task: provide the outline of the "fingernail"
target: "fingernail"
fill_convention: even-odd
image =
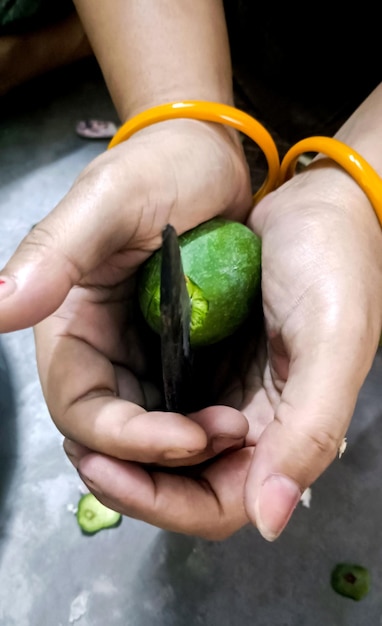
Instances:
[[[173,448],[166,450],[163,454],[163,458],[167,460],[180,459],[185,458],[199,454],[203,451],[201,450],[190,450],[179,448]]]
[[[265,480],[260,489],[255,505],[256,524],[259,531],[264,538],[269,541],[273,541],[279,536],[286,526],[291,516],[301,497],[301,491],[298,485],[292,480],[285,475],[277,474],[272,474]]]
[[[228,437],[222,436],[218,436],[211,441],[211,446],[215,454],[218,454],[226,450],[231,449],[234,447],[242,447],[243,437],[237,438]]]
[[[0,277],[0,301],[11,295],[16,289],[16,284],[14,280],[7,277],[1,276]]]
[[[64,446],[65,453],[69,460],[72,464],[77,470],[78,460],[78,454],[76,454],[76,444],[72,441],[65,441]]]
[[[63,445],[64,450],[72,464],[77,469],[78,464],[80,459],[84,454],[85,448],[79,444],[78,444],[72,440],[65,439]]]

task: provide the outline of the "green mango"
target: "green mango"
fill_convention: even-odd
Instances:
[[[261,283],[261,239],[247,227],[241,223],[221,218],[214,218],[183,234],[179,238],[182,262],[191,304],[190,340],[192,348],[216,343],[232,334],[244,321],[249,315]],[[159,334],[161,330],[160,307],[160,288],[161,250],[157,250],[142,267],[138,282],[138,298],[143,315],[152,329]]]

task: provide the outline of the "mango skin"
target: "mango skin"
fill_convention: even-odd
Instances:
[[[369,571],[361,565],[345,563],[340,563],[333,569],[331,576],[331,584],[333,589],[339,594],[352,599],[358,601],[365,597],[369,592],[371,583]]]
[[[248,316],[261,284],[261,239],[242,223],[220,218],[214,218],[183,234],[179,238],[183,268],[186,278],[187,287],[191,300],[191,317],[190,340],[192,348],[216,343],[232,334]],[[161,251],[157,250],[142,267],[138,282],[138,298],[143,315],[150,326],[155,332],[160,333],[160,281]]]

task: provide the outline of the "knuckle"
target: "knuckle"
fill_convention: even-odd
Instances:
[[[294,408],[289,405],[284,404],[282,412],[281,409],[276,418],[282,429],[289,433],[289,438],[292,448],[298,447],[298,454],[311,457],[323,457],[333,460],[337,454],[343,438],[343,423],[339,420],[333,421],[332,416],[324,413],[315,415],[314,419],[304,420],[301,418],[296,420],[296,416]]]
[[[56,246],[56,234],[50,229],[46,228],[43,221],[33,226],[31,230],[24,240],[22,244],[25,249],[29,248],[31,252],[35,250],[39,251],[42,250],[54,251]]]
[[[313,430],[308,433],[308,437],[309,443],[316,451],[321,456],[323,455],[330,458],[334,458],[338,451],[339,447],[341,443],[341,438],[337,436],[337,434],[331,432],[330,427],[321,428]]]
[[[32,260],[41,259],[49,260],[51,263],[54,259],[60,267],[65,267],[72,282],[77,282],[81,276],[83,272],[79,259],[69,252],[64,235],[66,229],[63,221],[50,218],[46,218],[34,226],[21,244],[23,253],[27,258]]]

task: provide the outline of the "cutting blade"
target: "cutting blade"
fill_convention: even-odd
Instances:
[[[161,353],[164,391],[166,410],[185,413],[189,404],[191,389],[191,369],[190,326],[191,304],[186,285],[177,233],[172,225],[168,224],[162,232],[161,286],[160,291],[161,329]]]

